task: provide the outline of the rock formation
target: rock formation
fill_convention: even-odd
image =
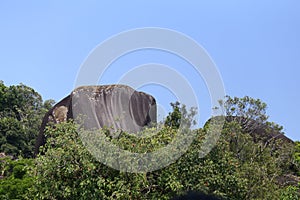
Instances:
[[[45,144],[46,140],[44,134],[44,130],[48,122],[59,123],[63,122],[69,119],[81,120],[86,129],[97,129],[106,127],[113,131],[121,130],[127,132],[138,132],[144,127],[152,123],[156,123],[156,101],[151,95],[141,92],[136,91],[129,86],[121,85],[103,85],[99,86],[83,86],[76,89],[69,95],[52,107],[45,115],[42,122],[39,135],[36,142],[35,149],[35,155],[38,155],[39,147]]]
[[[226,119],[227,122],[237,122],[245,133],[249,133],[253,138],[254,142],[257,142],[261,140],[264,142],[274,141],[279,140],[281,140],[286,143],[293,143],[293,142],[290,138],[286,137],[283,133],[270,125],[252,119],[236,116],[227,116]]]

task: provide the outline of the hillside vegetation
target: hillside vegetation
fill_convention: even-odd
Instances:
[[[258,199],[262,200],[271,199],[293,200],[300,198],[299,187],[300,143],[292,141],[283,135],[282,127],[269,121],[266,112],[267,105],[258,99],[254,99],[250,97],[236,98],[227,97],[227,101],[219,103],[225,106],[226,118],[222,132],[217,142],[208,155],[204,157],[199,156],[212,121],[208,121],[203,128],[186,130],[185,134],[193,134],[197,135],[186,152],[175,162],[164,168],[145,173],[133,173],[121,172],[105,165],[94,158],[83,144],[78,131],[78,125],[70,121],[64,123],[48,126],[45,131],[47,142],[37,157],[33,158],[34,146],[43,114],[55,103],[51,100],[43,102],[41,96],[31,88],[24,85],[6,86],[0,81],[0,176],[0,199],[170,199],[176,196],[183,195],[189,191],[198,191],[208,194],[212,194],[222,199]],[[123,132],[117,137],[110,137],[106,130],[102,129],[102,134],[112,143],[127,151],[141,153],[152,152],[170,143],[176,136],[178,128],[183,120],[192,126],[195,110],[187,111],[185,107],[177,102],[171,104],[174,110],[168,115],[164,124],[160,124],[161,130],[151,138],[145,137],[139,138]],[[149,134],[153,132],[153,128],[146,128],[142,134]]]

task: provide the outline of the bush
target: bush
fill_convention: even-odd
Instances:
[[[31,171],[30,169],[33,167],[33,160],[31,159],[26,159],[20,158],[16,160],[13,160],[9,157],[5,157],[0,159],[0,168],[3,176],[1,180],[0,181],[0,198],[3,199],[24,199],[31,186],[33,185],[34,177],[33,177],[29,175]]]

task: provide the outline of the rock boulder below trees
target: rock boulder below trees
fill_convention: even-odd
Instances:
[[[46,126],[49,122],[56,123],[60,123],[72,119],[76,120],[80,119],[86,129],[97,129],[106,127],[113,131],[121,130],[129,133],[141,131],[144,127],[157,122],[156,113],[156,101],[152,96],[143,92],[139,92],[128,86],[115,84],[115,85],[84,86],[74,89],[72,93],[53,106],[45,115],[42,122],[39,135],[36,142],[35,149],[35,155],[37,155],[39,151],[39,147],[45,144],[46,140],[44,132]]]

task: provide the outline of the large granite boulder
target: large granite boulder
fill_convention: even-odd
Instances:
[[[69,95],[52,107],[45,115],[42,122],[39,135],[36,142],[35,149],[35,155],[38,155],[39,147],[45,144],[46,140],[44,133],[44,129],[49,122],[56,123],[60,123],[70,119],[78,120],[82,123],[86,129],[97,129],[105,127],[111,130],[112,132],[120,130],[131,133],[141,131],[144,127],[156,122],[156,101],[151,95],[137,91],[128,86],[122,85],[103,85],[99,86],[83,86],[76,89]]]

